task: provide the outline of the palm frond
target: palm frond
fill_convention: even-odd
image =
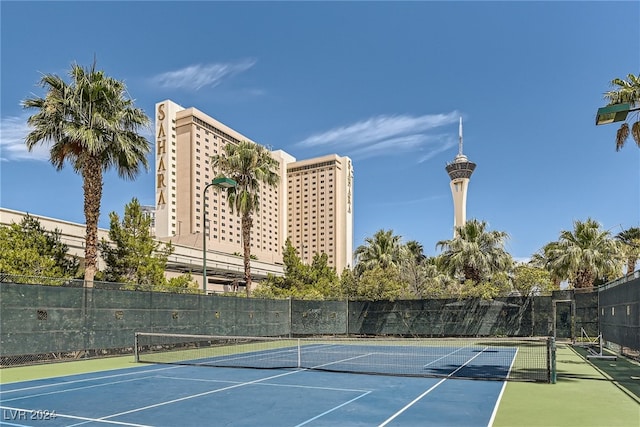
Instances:
[[[631,131],[632,136],[636,143],[639,148],[640,146],[640,121],[635,121],[632,126]]]
[[[627,123],[623,123],[618,130],[616,136],[616,151],[619,151],[624,145],[629,135],[629,127]]]

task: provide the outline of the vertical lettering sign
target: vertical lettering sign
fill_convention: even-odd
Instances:
[[[157,120],[159,124],[156,136],[156,152],[157,176],[156,180],[157,204],[158,209],[166,205],[165,194],[166,187],[165,178],[166,168],[165,163],[167,139],[165,129],[165,104],[159,104],[157,108]]]
[[[348,185],[347,192],[347,212],[351,214],[352,194],[352,171],[351,162],[350,160],[348,161],[347,174]]]

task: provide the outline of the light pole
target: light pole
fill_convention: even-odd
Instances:
[[[206,244],[208,236],[207,229],[207,212],[206,193],[209,187],[214,186],[221,188],[226,188],[235,187],[237,184],[235,180],[224,177],[220,177],[212,180],[212,182],[206,185],[203,190],[203,252],[202,256],[203,268],[203,292],[206,296],[207,290],[207,269],[206,264],[207,246]]]

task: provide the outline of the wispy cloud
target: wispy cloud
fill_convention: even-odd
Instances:
[[[12,161],[27,160],[48,161],[49,157],[49,149],[46,145],[39,144],[33,148],[31,152],[28,151],[25,143],[25,138],[30,130],[27,121],[28,115],[19,116],[5,117],[0,119],[0,161]]]
[[[24,160],[49,161],[50,155],[50,145],[46,143],[40,143],[34,146],[32,151],[28,151],[25,141],[26,136],[32,129],[27,125],[28,113],[21,116],[13,116],[0,118],[0,161],[19,161]],[[138,129],[138,133],[149,141],[153,141],[153,132],[151,127],[146,127]]]
[[[152,77],[152,82],[164,88],[180,88],[184,89],[197,90],[206,86],[215,87],[224,79],[232,76],[247,70],[254,66],[256,61],[252,59],[246,59],[241,61],[225,63],[201,64],[191,65],[181,69],[167,72]]]
[[[411,152],[415,155],[418,162],[424,162],[437,154],[450,148],[458,142],[453,134],[436,134],[432,131],[437,128],[455,123],[461,115],[456,111],[445,114],[425,115],[421,116],[399,115],[387,115],[377,116],[348,125],[331,129],[325,132],[315,134],[295,144],[301,147],[319,147],[332,150],[339,147],[340,152],[355,158],[363,158]]]

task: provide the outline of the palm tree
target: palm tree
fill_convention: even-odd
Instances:
[[[413,240],[408,242],[404,245],[404,249],[408,257],[412,258],[415,262],[419,264],[423,262],[428,257],[424,253],[423,245],[417,241]]]
[[[609,100],[609,105],[628,103],[632,109],[640,105],[640,75],[627,74],[627,80],[616,78],[610,82],[611,86],[617,88],[604,94],[605,99]],[[640,148],[640,120],[637,120],[638,116],[636,113],[636,120],[633,124],[630,131],[629,126],[627,122],[622,123],[616,135],[616,151],[619,151],[624,145],[630,133],[638,146]]]
[[[547,244],[539,251],[532,256],[530,263],[531,266],[546,270],[549,274],[550,279],[555,289],[560,289],[560,286],[563,280],[569,276],[566,266],[553,265],[553,255],[561,253],[556,250],[559,244],[558,242],[551,242]]]
[[[97,232],[103,184],[103,173],[114,167],[121,178],[134,179],[143,167],[148,170],[146,155],[150,152],[150,144],[145,138],[137,133],[139,128],[149,126],[150,120],[141,109],[134,108],[133,101],[128,98],[125,84],[95,69],[95,61],[89,69],[73,64],[69,72],[70,84],[54,74],[44,74],[39,84],[47,90],[45,98],[35,97],[22,101],[24,108],[38,110],[26,121],[32,130],[26,137],[25,142],[29,151],[38,144],[51,144],[50,161],[57,170],[61,170],[67,160],[76,173],[80,173],[83,179],[84,209],[86,224],[85,251],[85,286],[91,287],[97,268]]]
[[[512,257],[504,249],[504,244],[509,235],[505,232],[497,231],[488,231],[486,222],[473,219],[456,228],[456,234],[453,239],[440,241],[436,244],[436,248],[441,248],[445,251],[439,257],[442,267],[453,277],[460,276],[465,280],[471,280],[475,286],[491,278],[493,274],[509,270],[513,263]]]
[[[621,252],[619,243],[611,237],[609,231],[602,230],[597,222],[589,218],[585,221],[574,221],[574,231],[562,230],[558,242],[553,242],[545,246],[549,269],[553,272],[551,276],[563,276],[563,279],[568,279],[573,288],[587,288],[592,287],[597,279],[606,279],[612,276],[620,275],[622,266]]]
[[[402,259],[402,253],[401,236],[393,235],[393,230],[379,230],[371,237],[365,238],[365,244],[358,247],[355,251],[356,263],[355,267],[356,275],[360,276],[364,271],[373,269],[377,266],[384,269],[393,266],[397,267]]]
[[[232,214],[235,210],[241,217],[244,271],[247,297],[251,292],[251,271],[250,267],[251,253],[251,243],[250,238],[252,226],[252,214],[259,211],[260,205],[260,194],[262,186],[266,184],[271,187],[276,187],[280,179],[277,173],[278,162],[272,158],[269,151],[264,147],[248,141],[241,141],[237,144],[229,143],[224,146],[224,154],[214,155],[211,160],[212,167],[218,170],[221,176],[233,179],[237,185],[226,189]]]
[[[637,261],[640,257],[640,228],[636,227],[631,227],[631,228],[624,230],[616,235],[615,238],[623,244],[623,249],[626,256],[627,269],[625,273],[630,274],[634,272]]]
[[[410,290],[414,296],[419,297],[421,296],[423,287],[425,280],[425,264],[427,258],[423,251],[423,245],[416,241],[413,240],[406,243],[402,248],[402,253],[400,267],[400,277],[407,283]]]

